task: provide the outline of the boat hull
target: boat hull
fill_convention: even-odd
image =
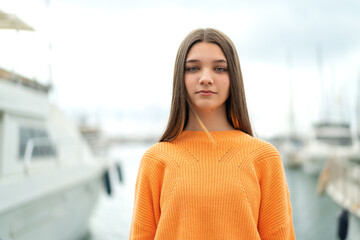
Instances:
[[[99,194],[103,188],[102,176],[96,178],[55,192],[38,198],[30,202],[4,212],[0,213],[0,240],[37,240],[41,239],[64,240],[78,240],[84,238],[88,233],[89,218],[98,200]]]

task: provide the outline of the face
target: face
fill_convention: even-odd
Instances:
[[[200,42],[192,46],[187,56],[185,66],[185,84],[189,100],[193,107],[197,111],[210,111],[225,110],[225,103],[229,96],[230,82],[227,61],[221,48],[217,44],[204,42]]]

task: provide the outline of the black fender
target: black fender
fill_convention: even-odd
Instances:
[[[103,180],[106,193],[110,196],[112,195],[112,191],[111,182],[110,178],[109,169],[106,169],[103,175]]]
[[[122,170],[120,162],[117,162],[116,161],[115,166],[117,170],[119,181],[121,183],[123,183],[123,179]]]
[[[345,240],[347,236],[349,224],[349,214],[348,210],[343,208],[340,213],[338,217],[338,236],[340,240]]]

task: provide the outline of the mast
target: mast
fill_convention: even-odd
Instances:
[[[319,122],[322,123],[326,122],[330,119],[329,118],[327,95],[327,91],[325,91],[326,84],[325,82],[323,68],[323,54],[322,49],[320,45],[317,45],[316,50],[317,62],[320,79],[320,92],[321,98],[320,96],[319,113]]]
[[[292,74],[292,53],[289,49],[287,52],[286,58],[286,62],[288,73],[288,78],[290,90],[289,103],[289,114],[288,118],[289,122],[289,128],[290,140],[294,140],[296,137],[295,126],[294,107],[294,90]]]
[[[356,134],[356,138],[357,136],[358,141],[360,141],[360,68],[358,69],[357,78],[357,85],[356,98],[355,96],[356,102],[356,109],[355,113],[356,115],[355,117],[357,125]]]

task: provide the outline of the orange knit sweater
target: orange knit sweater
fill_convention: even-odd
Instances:
[[[216,145],[212,144],[204,131],[183,131],[173,142],[160,142],[151,147],[144,155],[141,161],[136,184],[134,209],[130,234],[130,239],[139,240],[155,239],[160,240],[215,239],[238,240],[286,240],[295,239],[289,194],[282,163],[278,152],[271,144],[250,136],[240,131],[228,131],[210,132],[216,141]]]

